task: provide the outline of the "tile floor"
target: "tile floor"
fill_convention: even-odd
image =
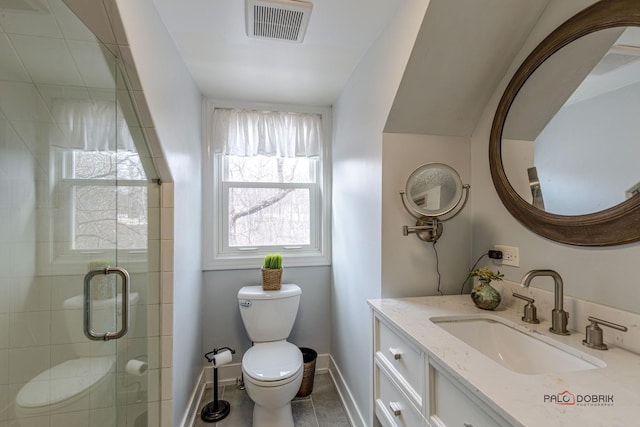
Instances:
[[[351,427],[347,416],[334,384],[329,374],[316,374],[314,381],[313,391],[310,396],[303,398],[297,398],[292,401],[292,409],[295,427]],[[216,423],[207,423],[201,420],[199,411],[194,427],[251,427],[252,419],[253,403],[244,390],[239,390],[234,384],[218,388],[220,397],[231,404],[231,412],[225,419]],[[208,388],[200,405],[200,409],[212,400],[212,390]]]

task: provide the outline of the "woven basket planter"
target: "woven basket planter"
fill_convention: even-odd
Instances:
[[[263,290],[280,290],[281,286],[282,268],[278,269],[266,269],[262,268],[262,286]]]

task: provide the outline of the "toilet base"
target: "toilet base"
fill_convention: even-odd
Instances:
[[[294,423],[292,413],[291,403],[290,402],[279,408],[266,408],[256,404],[254,405],[253,416],[253,427],[294,427]]]

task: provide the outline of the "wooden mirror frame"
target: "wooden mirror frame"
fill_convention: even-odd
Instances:
[[[525,60],[515,73],[508,85],[498,105],[492,126],[489,144],[489,162],[492,179],[498,195],[509,212],[524,226],[539,235],[558,242],[580,246],[608,246],[624,244],[640,240],[640,195],[636,195],[613,207],[594,213],[572,216],[556,215],[536,208],[520,197],[508,181],[502,162],[501,150],[503,127],[512,103],[520,90],[532,73],[547,59],[565,46],[579,38],[599,30],[623,26],[640,26],[640,0],[602,0],[580,12],[561,25],[542,41]]]

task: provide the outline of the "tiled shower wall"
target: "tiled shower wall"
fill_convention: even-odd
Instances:
[[[4,237],[0,241],[0,306],[0,426],[9,417],[10,403],[23,384],[44,368],[48,369],[51,357],[49,329],[51,294],[51,277],[36,278],[36,238],[36,160],[29,149],[18,136],[4,114],[0,113],[0,234]]]
[[[149,426],[156,425],[164,427],[171,427],[173,415],[172,408],[172,385],[173,345],[173,290],[174,286],[173,263],[174,203],[174,188],[173,183],[162,183],[161,188],[161,228],[160,232],[161,264],[161,291],[160,298],[161,308],[160,312],[161,320],[160,329],[161,371],[160,380],[161,422],[154,424],[149,420]]]
[[[0,78],[0,237],[0,364],[0,427],[4,427],[17,417],[12,403],[20,389],[39,373],[75,356],[68,334],[63,306],[64,300],[81,293],[84,271],[53,271],[54,265],[44,261],[48,259],[50,217],[54,208],[51,198],[48,137],[51,126],[29,109],[39,98],[30,85],[17,82],[8,83]],[[146,401],[139,403],[133,398],[122,402],[126,419],[132,420],[148,409],[149,426],[171,425],[172,301],[173,279],[172,272],[173,184],[150,185],[150,225],[156,237],[150,243],[149,273],[131,270],[133,291],[140,294],[136,321],[125,338],[127,353],[121,354],[120,362],[146,356],[150,369],[140,383],[148,395]],[[71,413],[31,418],[30,422],[40,425],[83,425],[90,418],[86,410]],[[123,375],[121,384],[125,393],[134,389],[136,381]],[[159,419],[161,411],[167,414],[162,425]],[[124,363],[119,363],[118,373],[123,374]]]
[[[39,240],[37,230],[44,227],[51,213],[51,201],[43,196],[49,193],[49,153],[47,144],[39,144],[38,140],[46,137],[47,120],[41,118],[47,110],[32,87],[19,82],[29,76],[20,75],[20,67],[9,67],[11,56],[0,39],[2,58],[2,73],[10,83],[0,82],[0,139],[0,235],[4,236],[0,244],[0,271],[5,272],[0,279],[0,387],[0,427],[12,417],[11,403],[24,383],[40,372],[68,358],[70,349],[64,334],[48,333],[58,329],[65,320],[61,310],[53,310],[67,298],[77,292],[77,282],[82,278],[74,274],[49,276],[37,271],[37,254],[42,254],[48,242]],[[152,265],[148,280],[132,274],[135,282],[152,284],[139,290],[145,294],[147,305],[138,307],[139,328],[134,328],[129,335],[129,358],[144,354],[148,355],[149,407],[149,426],[170,426],[172,422],[172,397],[173,261],[173,183],[164,183],[152,190],[160,192],[160,203],[151,207],[160,223],[161,235],[149,257],[160,260]],[[124,61],[129,85],[136,93],[136,103],[141,117],[149,117],[140,87],[122,28],[118,23],[112,3],[97,1],[73,2],[90,10],[94,18],[89,20],[101,29],[102,38]],[[170,177],[153,127],[146,122],[144,132],[150,144],[152,156],[162,178]],[[117,28],[120,34],[105,38],[105,27]],[[151,334],[148,340],[141,335],[146,326]],[[131,410],[140,410],[131,404]],[[15,100],[27,100],[21,104]]]
[[[171,427],[173,423],[172,369],[173,365],[173,296],[174,278],[173,273],[174,187],[166,160],[149,110],[116,2],[112,0],[63,0],[93,32],[104,43],[113,51],[117,52],[124,70],[125,77],[135,105],[137,115],[141,122],[142,129],[155,167],[161,181],[159,214],[160,224],[159,258],[160,284],[159,301],[160,305],[159,315],[152,313],[152,317],[159,322],[160,348],[159,366],[155,372],[150,372],[149,389],[157,391],[155,396],[149,396],[149,426]],[[149,340],[149,355],[158,351],[158,347],[153,345],[154,339]]]

